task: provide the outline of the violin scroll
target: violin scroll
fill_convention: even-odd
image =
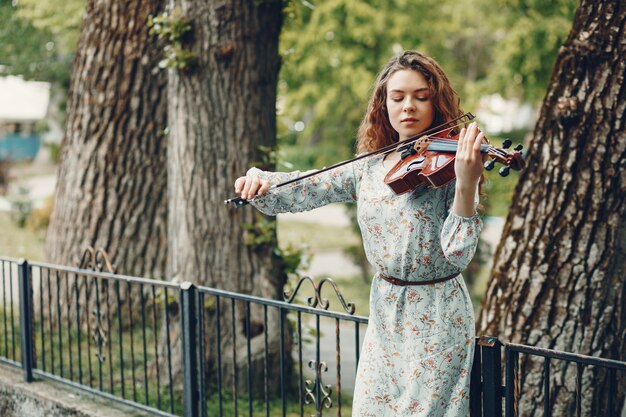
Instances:
[[[492,170],[494,167],[496,162],[503,164],[504,166],[500,168],[499,172],[500,176],[504,177],[509,175],[511,169],[518,171],[522,170],[526,167],[525,157],[522,151],[523,149],[523,145],[519,144],[513,149],[513,153],[505,151],[512,145],[512,141],[508,138],[503,141],[502,148],[491,147],[487,150],[487,154],[491,159],[485,162],[484,166],[486,170]]]

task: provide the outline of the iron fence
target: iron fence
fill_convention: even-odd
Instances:
[[[470,416],[501,417],[515,417],[526,414],[519,408],[520,398],[524,394],[523,377],[520,372],[521,366],[520,355],[525,355],[527,361],[541,361],[542,372],[541,377],[542,389],[540,393],[544,417],[551,417],[556,394],[551,385],[551,370],[555,361],[561,361],[563,366],[558,370],[566,379],[569,366],[575,366],[575,391],[574,396],[575,410],[562,411],[559,415],[575,416],[588,415],[598,415],[619,417],[619,412],[615,413],[614,407],[618,392],[618,381],[626,376],[626,362],[595,357],[512,343],[504,343],[493,337],[482,337],[477,340],[477,347],[473,364],[470,403]],[[606,371],[608,390],[603,393],[607,401],[601,412],[588,410],[583,413],[583,391],[582,376],[585,368],[591,368],[595,376]],[[601,399],[587,397],[588,402]],[[504,375],[502,369],[503,356],[505,368]]]
[[[308,415],[350,415],[351,396],[367,318],[353,314],[355,306],[345,301],[335,283],[329,277],[318,282],[308,277],[302,278],[284,300],[268,299],[184,283],[180,284],[115,274],[105,254],[91,251],[82,269],[0,257],[1,279],[0,362],[22,369],[25,381],[31,381],[36,377],[46,378],[129,405],[153,415],[169,416]],[[470,412],[472,417],[518,416],[517,402],[522,391],[519,372],[520,355],[544,358],[544,415],[551,416],[550,363],[557,360],[575,364],[580,382],[584,367],[598,367],[608,370],[610,395],[617,390],[617,382],[626,370],[626,363],[508,343],[485,337],[478,339],[471,379]],[[576,393],[577,415],[581,415],[583,393],[580,387]],[[336,311],[330,311],[329,294],[335,297]],[[313,295],[304,297],[305,285]]]

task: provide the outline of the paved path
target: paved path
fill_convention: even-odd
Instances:
[[[56,174],[49,174],[45,175],[13,180],[13,181],[9,183],[9,189],[8,196],[0,196],[0,211],[10,211],[11,207],[10,196],[18,196],[20,193],[20,189],[25,191],[26,195],[33,203],[33,208],[38,208],[42,206],[44,202],[48,197],[52,196],[55,190],[56,178]]]

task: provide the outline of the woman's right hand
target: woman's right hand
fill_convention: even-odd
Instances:
[[[235,191],[242,199],[246,200],[250,200],[257,195],[263,195],[267,192],[270,187],[269,181],[261,179],[256,176],[244,176],[239,178],[234,182]]]

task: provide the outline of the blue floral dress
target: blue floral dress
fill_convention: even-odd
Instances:
[[[265,214],[305,211],[334,202],[356,202],[359,223],[368,260],[376,270],[370,293],[370,316],[358,367],[353,404],[353,417],[416,416],[468,416],[470,375],[474,346],[474,315],[471,300],[461,275],[442,283],[420,286],[397,286],[380,279],[380,275],[411,281],[430,280],[455,274],[466,267],[474,254],[482,224],[478,215],[467,218],[456,215],[450,210],[454,195],[454,185],[396,196],[383,180],[386,173],[381,155],[359,160],[283,187],[272,189],[264,196],[254,198],[250,203]],[[271,173],[252,168],[248,173],[268,180],[274,184],[299,176],[301,172]]]

